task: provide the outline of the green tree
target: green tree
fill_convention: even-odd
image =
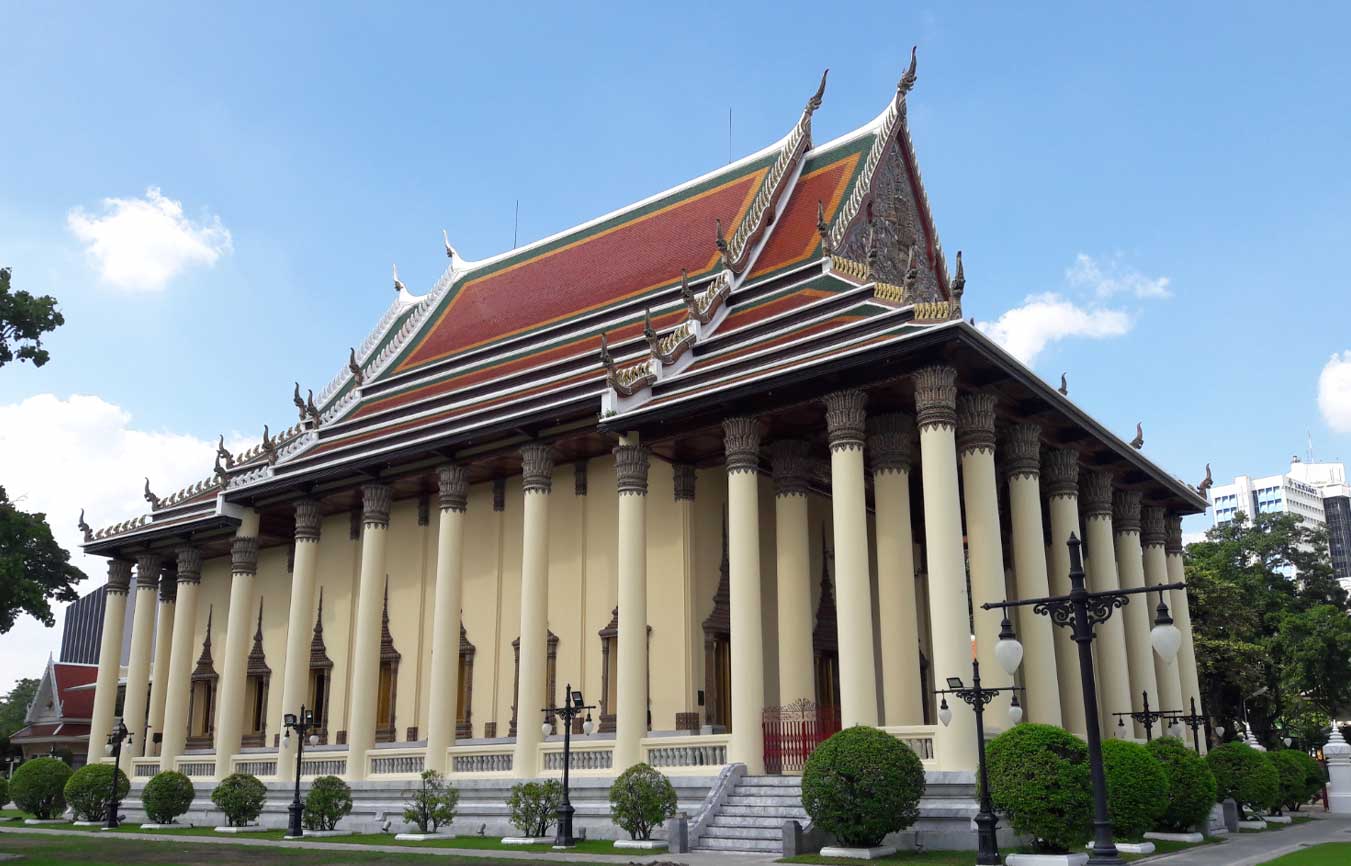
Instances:
[[[1286,612],[1280,617],[1278,629],[1272,644],[1279,659],[1279,675],[1285,692],[1297,693],[1316,709],[1329,716],[1351,701],[1351,619],[1344,610],[1328,604],[1318,604],[1305,610]]]
[[[49,603],[53,600],[64,602],[74,601],[79,597],[74,585],[86,576],[69,562],[69,553],[56,543],[44,513],[29,513],[22,510],[9,500],[4,488],[0,485],[0,635],[9,632],[20,613],[27,613],[50,628],[56,623]]]
[[[18,754],[19,749],[11,745],[10,737],[24,726],[28,706],[32,703],[38,689],[39,679],[25,678],[17,681],[9,693],[0,699],[0,757],[6,757],[12,754]]]
[[[64,317],[56,308],[57,300],[49,295],[35,296],[26,291],[11,291],[11,269],[0,267],[0,368],[14,360],[31,361],[35,367],[42,367],[49,359],[49,352],[42,347],[42,335],[64,324]]]

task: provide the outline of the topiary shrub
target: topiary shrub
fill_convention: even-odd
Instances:
[[[1162,766],[1145,746],[1131,741],[1112,739],[1102,743],[1103,759],[1108,791],[1108,812],[1115,836],[1129,840],[1140,840],[1145,832],[1150,831],[1167,806],[1169,793],[1168,778]]]
[[[195,797],[194,785],[186,775],[171,770],[158,773],[147,782],[142,792],[142,803],[150,822],[164,824],[173,823],[177,817],[187,813]]]
[[[1022,723],[1010,729],[989,742],[986,751],[991,798],[996,810],[1004,814],[1015,831],[1032,839],[1038,853],[1066,853],[1080,851],[1091,836],[1092,804],[1091,783],[1087,747],[1083,741],[1060,728],[1044,724]]]
[[[228,826],[245,826],[260,815],[264,805],[266,796],[266,787],[254,775],[243,773],[234,773],[222,780],[211,793],[211,801],[225,814]]]
[[[1159,830],[1176,833],[1189,832],[1206,820],[1217,797],[1215,778],[1205,760],[1175,738],[1168,737],[1154,740],[1146,747],[1159,762],[1168,778],[1169,787],[1167,805],[1156,822]]]
[[[1287,749],[1268,753],[1267,758],[1277,770],[1279,782],[1277,811],[1287,808],[1295,811],[1303,800],[1306,787],[1306,766],[1298,759],[1302,753]]]
[[[9,802],[9,783],[7,779],[0,777],[0,809]]]
[[[352,812],[353,806],[350,787],[337,776],[328,775],[318,777],[313,781],[305,799],[303,820],[305,829],[316,831],[334,831],[339,820]]]
[[[1327,781],[1324,768],[1315,758],[1302,751],[1295,751],[1304,767],[1304,793],[1301,801],[1301,805],[1308,802],[1320,794]]]
[[[77,821],[100,821],[105,819],[109,811],[110,792],[113,782],[113,775],[116,771],[117,798],[119,802],[126,797],[130,787],[129,781],[124,772],[108,764],[89,764],[74,772],[65,783],[63,791],[65,801],[73,811]]]
[[[653,829],[675,815],[677,803],[676,792],[669,780],[660,772],[645,763],[638,763],[620,774],[609,789],[612,819],[635,840],[649,840]]]
[[[511,789],[508,801],[511,822],[525,837],[544,837],[555,821],[557,810],[562,798],[562,785],[557,779],[543,782],[531,782],[514,785]]]
[[[846,847],[868,848],[880,845],[886,835],[910,827],[918,819],[918,803],[925,790],[925,778],[922,765],[913,751],[891,735],[872,727],[856,726],[839,731],[817,747],[806,761],[801,780],[802,804],[816,826],[833,834]]]
[[[1240,741],[1232,741],[1212,749],[1205,758],[1215,778],[1217,785],[1217,797],[1222,800],[1232,798],[1243,809],[1258,812],[1273,807],[1279,797],[1279,777],[1275,768],[1265,755]]]
[[[10,795],[18,809],[39,819],[48,820],[59,816],[65,809],[64,786],[73,773],[68,765],[56,758],[42,757],[27,761],[14,770],[10,783]]]
[[[421,834],[436,833],[440,826],[450,824],[454,817],[459,797],[458,789],[447,783],[442,775],[436,770],[425,770],[420,774],[420,786],[405,793],[408,798],[402,816],[404,821],[415,824]]]

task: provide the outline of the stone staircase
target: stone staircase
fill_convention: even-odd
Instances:
[[[805,826],[808,818],[801,804],[800,776],[744,776],[737,783],[697,840],[692,840],[695,850],[771,854],[782,855],[782,828],[785,821],[796,820]]]

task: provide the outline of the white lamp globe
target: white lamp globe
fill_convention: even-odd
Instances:
[[[289,748],[290,742],[290,729],[286,729],[283,733],[282,738],[282,743],[284,747]]]
[[[546,738],[551,734],[552,730],[552,726],[548,722],[544,722],[541,727],[542,733]]]
[[[1009,717],[1012,724],[1016,725],[1020,723],[1023,717],[1024,712],[1021,706],[1017,704],[1012,704],[1009,709],[1008,712]]]
[[[1023,658],[1024,650],[1020,642],[1016,639],[1001,639],[997,641],[994,651],[997,661],[1007,674],[1012,675],[1016,672]]]
[[[1176,656],[1182,641],[1182,637],[1179,629],[1171,623],[1155,625],[1151,630],[1150,639],[1154,650],[1165,663],[1171,663]]]
[[[112,743],[107,743],[109,744],[105,744],[105,754],[111,755],[113,748]]]
[[[1216,736],[1223,737],[1226,729],[1223,725],[1216,725],[1215,728]]]
[[[1283,743],[1287,748],[1292,745],[1293,739],[1287,736],[1283,738]]]
[[[942,725],[946,727],[949,726],[952,719],[952,712],[945,702],[940,706],[938,714],[939,719]]]
[[[588,718],[583,724],[583,730],[584,734],[588,736],[591,735],[594,729],[594,725],[591,719]]]
[[[308,739],[310,745],[313,746],[318,745],[319,741],[319,736],[316,734],[311,734]]]

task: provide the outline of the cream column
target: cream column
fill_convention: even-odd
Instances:
[[[613,769],[617,774],[642,761],[641,741],[648,731],[648,644],[646,512],[649,460],[648,451],[639,445],[637,434],[629,433],[613,451],[618,491],[617,592],[618,611],[617,710]]]
[[[226,637],[221,676],[219,680],[215,735],[216,777],[223,778],[231,773],[231,758],[240,751],[247,675],[247,657],[251,643],[252,600],[257,567],[259,514],[251,510],[246,512],[231,546],[231,583],[227,618]]]
[[[995,397],[989,393],[963,394],[957,398],[957,444],[961,457],[967,543],[977,657],[985,672],[986,682],[997,684],[1008,681],[994,653],[1003,615],[1000,610],[982,610],[982,603],[1004,601],[1007,595],[998,504],[998,493],[994,460],[995,444]],[[995,698],[992,728],[1003,729],[1011,693],[999,693]],[[970,682],[970,673],[962,678]]]
[[[308,698],[309,684],[309,638],[314,598],[322,517],[318,502],[302,498],[295,503],[294,551],[281,702],[281,714],[298,714]],[[296,736],[282,736],[278,753],[277,777],[284,782],[295,778],[295,753],[299,742]]]
[[[762,432],[759,422],[755,418],[738,417],[724,420],[724,444],[728,478],[728,538],[731,639],[730,657],[732,698],[731,731],[727,752],[728,762],[744,764],[751,776],[764,773],[762,719],[764,703],[764,658],[761,591],[758,492],[759,449]]]
[[[108,577],[105,592],[105,605],[93,710],[91,720],[87,763],[96,763],[104,757],[104,748],[111,733],[121,670],[120,662],[125,612],[131,577],[131,562],[112,558],[108,565]]]
[[[1042,457],[1042,471],[1046,481],[1050,529],[1048,568],[1048,581],[1051,595],[1066,595],[1070,592],[1068,540],[1071,536],[1082,538],[1079,516],[1079,472],[1078,451],[1072,448],[1044,450]],[[1062,720],[1065,729],[1082,738],[1087,735],[1081,675],[1077,646],[1072,640],[1070,627],[1052,627]]]
[[[909,482],[913,449],[914,425],[911,417],[901,414],[875,416],[869,423],[868,452],[873,474],[878,580],[878,619],[881,643],[883,716],[886,725],[918,725],[923,723],[923,685],[920,679],[919,650],[920,623],[915,590],[915,569]]]
[[[146,755],[159,755],[159,748],[152,742],[156,733],[162,735],[173,633],[176,611],[177,584],[172,569],[162,568],[159,585],[159,600],[156,623],[147,733],[147,742],[142,753]]]
[[[1189,609],[1189,593],[1185,590],[1171,592],[1170,612],[1182,635],[1182,641],[1176,662],[1182,697],[1186,704],[1185,709],[1190,713],[1190,700],[1195,697],[1198,713],[1204,713],[1197,672],[1195,651]],[[1169,514],[1167,520],[1165,551],[1168,583],[1185,581],[1181,516]]]
[[[554,454],[549,446],[536,443],[522,447],[523,526],[520,647],[517,704],[517,732],[512,769],[516,777],[529,778],[539,774],[538,748],[542,738],[541,727],[545,716],[540,712],[546,689],[548,585],[549,570],[548,547],[548,515]]]
[[[1162,507],[1147,506],[1142,509],[1141,536],[1143,551],[1144,583],[1149,586],[1158,586],[1168,582],[1167,561],[1165,546],[1167,532],[1166,513]],[[1167,662],[1151,650],[1150,654],[1152,658],[1158,691],[1157,708],[1167,710],[1176,710],[1183,713],[1189,712],[1189,708],[1183,701],[1177,657]],[[1147,623],[1151,626],[1159,598],[1157,594],[1146,596],[1153,602],[1146,606],[1149,614]],[[1164,598],[1170,611],[1174,610],[1173,593],[1165,591]]]
[[[775,485],[777,609],[779,649],[778,656],[779,702],[785,706],[799,700],[815,701],[814,664],[812,637],[814,620],[811,599],[808,505],[808,484],[810,472],[807,443],[799,440],[782,440],[769,445],[770,459]]]
[[[1051,595],[1044,540],[1040,487],[1040,425],[1023,423],[1011,426],[1003,445],[1008,475],[1009,504],[1016,593],[1021,600]],[[1054,631],[1055,627],[1049,617],[1035,614],[1030,607],[1017,608],[1017,632],[1024,647],[1022,675],[1027,697],[1022,702],[1029,721],[1059,726],[1064,724],[1061,705]]]
[[[1121,588],[1117,568],[1113,527],[1113,499],[1112,476],[1106,472],[1089,472],[1083,480],[1081,497],[1086,521],[1084,540],[1088,553],[1089,591],[1109,591]],[[1097,636],[1093,643],[1098,670],[1099,722],[1104,738],[1116,735],[1115,717],[1111,713],[1133,710],[1125,629],[1126,616],[1115,615],[1096,628]]]
[[[161,558],[158,554],[143,554],[137,557],[137,568],[132,633],[123,710],[123,721],[131,735],[131,741],[122,749],[132,757],[140,757],[145,753],[146,727],[148,714],[149,676],[152,651]]]
[[[462,581],[463,537],[468,491],[468,479],[465,467],[449,465],[438,469],[439,518],[430,674],[427,742],[425,768],[444,773],[448,768],[448,750],[455,742],[457,712]]]
[[[835,585],[837,612],[842,726],[878,725],[877,679],[874,653],[872,596],[869,566],[864,459],[867,396],[862,390],[852,389],[832,393],[824,398],[831,456],[831,494],[835,549]]]
[[[916,417],[920,440],[922,481],[932,649],[931,669],[935,683],[944,683],[947,677],[960,677],[970,683],[972,651],[955,440],[956,412],[956,372],[952,367],[930,366],[916,373]],[[954,711],[951,724],[935,738],[935,757],[939,770],[976,770],[977,762],[974,714]]]
[[[695,467],[690,464],[674,464],[673,469],[673,498],[680,516],[680,529],[682,541],[682,633],[691,648],[701,646],[702,634],[696,632],[696,606],[695,521],[694,506],[697,476]],[[686,652],[683,669],[684,681],[684,706],[691,709],[697,705],[696,697],[695,651]]]
[[[1149,640],[1152,608],[1149,594],[1134,596],[1121,613],[1124,622],[1132,703],[1123,707],[1107,708],[1109,712],[1138,710],[1143,708],[1143,693],[1149,693],[1152,709],[1161,707],[1154,667],[1153,651]],[[1141,495],[1139,491],[1117,490],[1113,500],[1113,519],[1118,576],[1122,590],[1145,587],[1143,554],[1141,542]],[[1135,722],[1135,737],[1145,739],[1145,732],[1143,724]]]
[[[363,504],[361,554],[355,624],[350,652],[352,675],[348,714],[348,745],[347,778],[355,781],[367,776],[367,754],[374,746],[377,705],[375,698],[379,679],[381,623],[384,610],[386,578],[385,561],[392,492],[389,486],[382,484],[367,484],[362,487]]]
[[[190,546],[183,546],[177,550],[176,577],[176,610],[165,692],[165,703],[160,750],[160,771],[173,770],[175,760],[183,753],[189,724],[188,710],[191,687],[191,675],[194,665],[194,647],[197,601],[200,584],[201,564],[200,551]]]

